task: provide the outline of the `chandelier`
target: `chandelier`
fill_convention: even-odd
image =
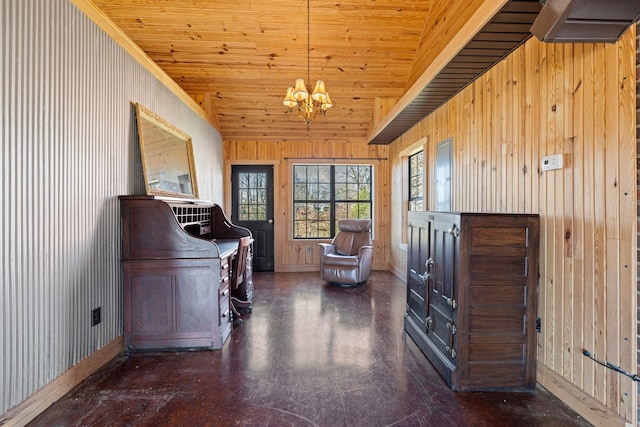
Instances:
[[[324,116],[327,110],[333,106],[325,87],[325,83],[321,80],[317,81],[312,92],[310,76],[310,0],[307,0],[307,82],[302,78],[296,79],[294,87],[288,87],[286,95],[283,104],[289,108],[289,115],[295,110],[300,118],[307,124],[307,128],[320,115]]]

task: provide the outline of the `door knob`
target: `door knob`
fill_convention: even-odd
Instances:
[[[268,221],[269,223],[273,223],[275,221],[273,219],[269,219]]]

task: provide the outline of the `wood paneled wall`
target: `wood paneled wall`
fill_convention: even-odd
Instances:
[[[252,164],[274,164],[275,271],[319,271],[319,261],[318,240],[293,240],[292,235],[292,165],[304,163],[327,164],[339,163],[354,164],[373,164],[374,168],[374,251],[373,268],[387,270],[389,261],[389,189],[388,146],[376,146],[363,143],[262,142],[242,142],[226,141],[224,145],[225,176],[231,178],[231,165]],[[227,216],[231,214],[231,179],[225,181],[225,204]],[[322,122],[312,124],[314,132],[321,131]]]
[[[541,243],[539,303],[542,331],[538,336],[538,381],[595,423],[619,424],[624,420],[635,422],[636,388],[631,379],[598,365],[582,354],[586,349],[596,358],[617,365],[630,372],[636,372],[636,234],[635,55],[635,28],[631,28],[616,44],[544,44],[533,38],[392,144],[390,153],[391,171],[390,262],[394,271],[405,271],[406,255],[401,249],[403,193],[400,189],[403,165],[401,153],[421,138],[426,137],[428,206],[434,207],[434,160],[436,143],[453,137],[453,210],[472,211],[538,213],[541,217]],[[543,172],[540,168],[541,157],[557,153],[564,155],[564,169]]]
[[[640,117],[640,76],[637,71],[640,66],[640,33],[638,30],[640,24],[636,24],[636,159],[636,185],[640,186],[640,123],[637,118]],[[640,225],[640,202],[638,202],[638,214],[636,222],[636,238],[639,243],[636,252],[636,274],[637,286],[636,301],[640,300],[640,278],[638,268],[638,259],[640,259],[640,234],[638,234],[638,229]],[[638,310],[638,325],[636,341],[636,357],[638,364],[636,372],[640,372],[640,310]],[[636,411],[636,425],[640,427],[640,398],[640,383],[638,383],[638,391]]]

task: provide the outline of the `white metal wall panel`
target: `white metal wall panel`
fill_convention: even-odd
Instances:
[[[2,138],[1,154],[0,267],[0,414],[4,413],[74,365],[121,334],[123,329],[120,257],[120,222],[117,196],[121,194],[144,194],[144,189],[132,102],[140,102],[193,137],[200,197],[222,202],[222,143],[218,133],[183,103],[67,0],[2,0],[0,11],[0,134]],[[102,308],[102,323],[91,328],[91,309]]]

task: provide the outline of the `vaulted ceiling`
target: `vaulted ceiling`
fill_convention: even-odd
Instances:
[[[299,77],[307,79],[307,1],[300,0],[93,0],[94,4],[109,18],[218,122],[223,139],[231,141],[370,142],[374,126],[373,116],[381,117],[401,98],[416,91],[416,86],[424,83],[423,74],[449,50],[452,43],[468,42],[474,34],[468,34],[470,28],[482,28],[507,1],[503,0],[310,0],[310,78],[324,80],[334,105],[325,116],[317,119],[309,128],[294,114],[290,116],[282,102],[287,89]],[[524,3],[539,3],[535,0]]]

